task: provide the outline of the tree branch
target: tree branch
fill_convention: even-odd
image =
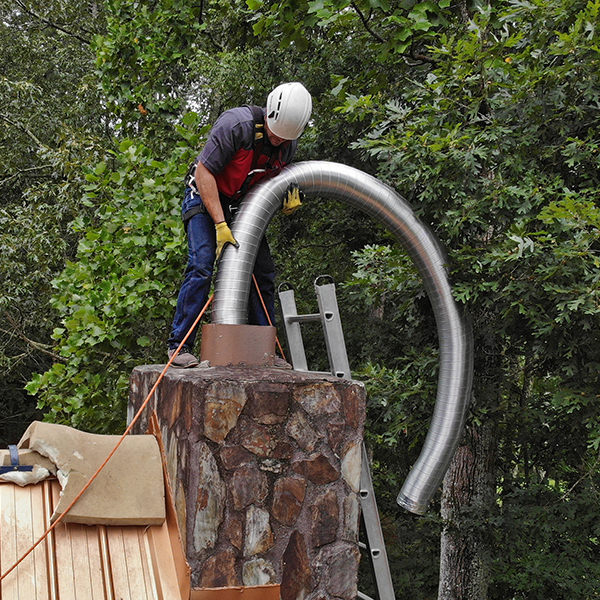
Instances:
[[[411,47],[410,53],[404,56],[407,56],[412,59],[420,62],[430,64],[435,67],[437,64],[435,60],[423,54],[419,53],[415,53]]]
[[[16,3],[28,14],[34,18],[47,25],[65,34],[75,38],[83,43],[87,45],[91,45],[91,41],[73,32],[68,30],[61,26],[39,15],[32,10],[27,7],[21,0],[16,0]]]
[[[2,119],[14,127],[20,129],[26,133],[40,148],[44,148],[45,146],[30,130],[23,125],[19,123],[13,121],[4,115],[0,114],[0,118]]]
[[[32,167],[24,169],[19,170],[12,175],[0,181],[0,187],[1,187],[12,180],[16,178],[20,175],[30,171],[34,171],[51,167],[53,165],[39,165],[41,166]]]
[[[594,463],[591,467],[590,467],[588,471],[581,476],[556,502],[561,502],[567,499],[579,484],[587,478],[591,477],[592,474],[596,469],[600,463],[600,454]]]
[[[351,2],[351,5],[358,15],[368,33],[373,37],[380,43],[385,43],[386,40],[377,33],[371,29],[369,25],[368,20],[362,12],[355,2]]]
[[[61,362],[67,362],[65,358],[47,349],[51,347],[51,346],[34,341],[28,338],[20,329],[18,324],[7,311],[3,312],[9,322],[14,327],[14,331],[8,331],[4,329],[0,329],[0,332],[11,336],[16,334],[20,338],[28,345],[34,349],[51,357],[55,360]]]
[[[470,21],[471,17],[470,11],[469,11],[466,0],[460,0],[457,4],[458,10],[463,23],[464,25]]]
[[[362,12],[355,2],[352,2],[351,5],[359,17],[364,27],[371,36],[380,43],[386,43],[385,39],[371,28],[369,24],[370,16],[367,18]],[[432,58],[420,53],[415,53],[411,45],[411,51],[407,54],[403,54],[405,57],[424,63],[430,64],[434,66],[437,64]]]

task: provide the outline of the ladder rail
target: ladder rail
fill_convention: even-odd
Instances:
[[[308,367],[300,325],[298,321],[292,319],[298,317],[297,309],[293,289],[286,290],[282,290],[280,285],[278,291],[283,318],[291,361],[294,369],[301,371],[308,371]]]
[[[334,283],[315,286],[319,308],[325,339],[329,362],[333,374],[337,377],[351,379],[351,374],[337,301],[335,287]]]
[[[380,600],[395,600],[395,594],[380,520],[369,466],[369,459],[363,442],[360,493],[360,498],[362,514],[367,540],[367,547],[373,568],[378,595]]]

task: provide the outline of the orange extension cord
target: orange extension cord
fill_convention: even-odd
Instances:
[[[273,324],[270,317],[263,298],[261,292],[254,274],[251,274],[259,297],[264,311],[270,326],[273,326]],[[283,350],[278,337],[276,337],[276,342],[280,352],[283,359],[286,360]]]
[[[196,327],[208,308],[214,297],[214,292],[209,298],[205,305],[191,327],[174,353],[170,358],[140,407],[114,448],[100,466],[72,501],[44,533],[22,557],[0,577],[0,582],[6,578],[17,566],[23,562],[44,539],[51,533],[90,486],[115,453],[140,417],[167,371],[185,344],[192,332]],[[270,325],[273,325],[254,275],[253,273],[252,277],[264,310]],[[278,338],[276,338],[277,344],[282,356],[285,361],[285,356]]]

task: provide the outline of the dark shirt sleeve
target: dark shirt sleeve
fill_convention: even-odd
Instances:
[[[243,148],[248,150],[252,149],[254,124],[251,111],[246,107],[239,107],[224,112],[219,116],[199,157],[200,161],[214,174],[220,173],[232,159],[238,151]]]

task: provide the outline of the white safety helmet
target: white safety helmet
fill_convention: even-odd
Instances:
[[[309,120],[312,110],[312,102],[311,95],[301,83],[293,82],[279,85],[268,95],[266,115],[267,124],[272,133],[278,137],[288,140],[295,140],[301,135]]]

